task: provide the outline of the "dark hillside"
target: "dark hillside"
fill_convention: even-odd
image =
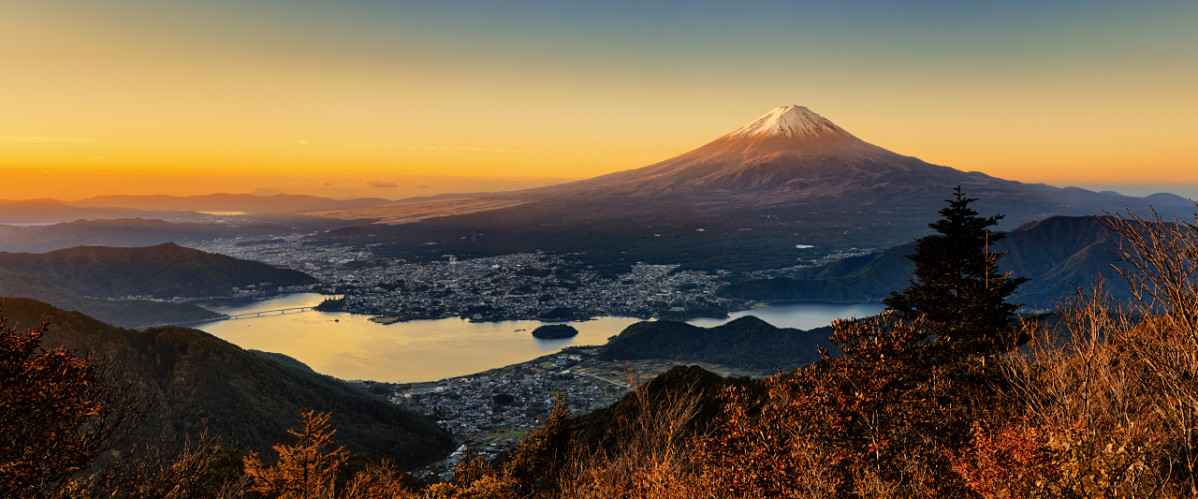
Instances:
[[[110,219],[78,220],[50,225],[26,226],[0,225],[0,251],[21,252],[44,252],[80,246],[99,246],[134,247],[155,245],[171,242],[183,244],[220,238],[247,237],[256,237],[293,231],[298,227],[309,228],[328,228],[329,224],[317,219],[306,221],[285,223],[249,221],[235,224],[182,222],[172,222],[158,219],[130,218]]]
[[[631,393],[609,407],[577,418],[583,443],[594,449],[602,449],[609,452],[620,442],[627,439],[638,429],[635,423],[644,411],[655,412],[666,411],[669,404],[689,400],[698,401],[694,416],[687,422],[687,431],[701,434],[709,430],[715,419],[720,415],[723,404],[721,393],[729,386],[743,387],[756,399],[764,397],[765,385],[761,380],[746,378],[725,378],[705,370],[698,366],[676,366],[659,375],[638,388],[638,393]]]
[[[1112,266],[1118,262],[1108,253],[1114,249],[1107,238],[1110,233],[1097,217],[1052,217],[1044,220],[1025,224],[1006,234],[1005,238],[993,244],[993,250],[1007,253],[999,262],[1000,269],[1031,280],[1021,285],[1013,302],[1041,308],[1051,307],[1056,302],[1073,296],[1075,286],[1086,287],[1102,276],[1109,280],[1107,289],[1117,299],[1130,299],[1129,291]],[[905,257],[915,250],[912,243],[870,255],[842,260],[825,266],[801,270],[795,278],[781,278],[747,281],[727,286],[720,290],[721,295],[740,299],[773,302],[877,302],[893,291],[906,287],[913,268],[912,262]]]
[[[332,421],[338,430],[335,440],[353,451],[392,459],[403,465],[413,465],[439,458],[451,449],[451,437],[431,420],[398,407],[358,387],[256,355],[201,331],[176,327],[160,327],[141,331],[113,327],[79,313],[64,311],[34,300],[9,298],[0,303],[0,311],[18,326],[31,326],[47,319],[51,324],[42,346],[49,348],[60,345],[113,362],[121,376],[144,383],[160,404],[134,437],[148,443],[169,439],[196,438],[205,433],[226,445],[269,453],[271,444],[283,440],[303,409],[332,413]]]
[[[186,248],[173,243],[167,243],[154,246],[131,248],[83,246],[54,251],[44,254],[22,253],[0,253],[0,268],[16,273],[35,276],[84,296],[104,298],[118,298],[128,296],[149,296],[158,298],[227,296],[233,294],[232,288],[269,284],[275,288],[311,284],[317,280],[298,271],[280,269],[264,264]]]
[[[29,298],[50,304],[59,308],[80,312],[107,323],[127,327],[142,327],[154,324],[192,322],[213,319],[221,315],[191,304],[171,303],[141,300],[123,300],[117,301],[82,297],[71,291],[49,283],[39,278],[0,270],[0,296]]]
[[[599,358],[606,360],[667,359],[713,362],[726,365],[760,368],[766,373],[779,369],[788,371],[820,359],[819,346],[830,348],[828,327],[806,331],[789,328],[778,328],[756,317],[746,316],[716,327],[704,328],[680,322],[663,320],[638,322],[629,326],[603,348]]]

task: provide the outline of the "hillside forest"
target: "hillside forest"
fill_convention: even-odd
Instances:
[[[272,453],[250,452],[198,440],[175,446],[122,447],[120,441],[153,406],[138,403],[136,394],[105,380],[100,361],[61,349],[39,347],[45,327],[0,329],[0,488],[21,497],[542,498],[677,497],[747,498],[888,497],[1191,497],[1198,490],[1198,224],[1165,222],[1155,215],[1103,218],[1118,235],[1117,258],[1124,263],[1111,278],[1126,281],[1135,298],[1131,305],[1109,298],[1101,281],[1045,315],[1021,316],[1010,299],[1023,279],[997,270],[1003,254],[990,251],[998,216],[979,216],[959,190],[909,256],[916,266],[907,288],[885,299],[889,308],[878,316],[837,321],[819,361],[763,379],[723,378],[694,367],[679,367],[639,386],[619,403],[593,414],[571,415],[563,404],[511,451],[489,463],[466,455],[450,481],[428,484],[410,478],[394,463],[351,454],[333,442],[337,430],[326,413],[298,411],[292,429],[276,436]]]

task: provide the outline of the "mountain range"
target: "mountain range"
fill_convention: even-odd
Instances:
[[[1110,242],[1119,238],[1097,217],[1051,217],[1045,220],[1027,223],[1011,231],[992,245],[991,250],[1007,254],[998,261],[1000,271],[1031,279],[1020,286],[1012,301],[1035,308],[1048,309],[1074,296],[1076,289],[1084,289],[1103,277],[1107,280],[1106,290],[1115,299],[1126,301],[1132,298],[1131,291],[1118,273],[1120,262],[1114,253],[1117,247]],[[844,259],[822,266],[797,270],[793,276],[740,282],[720,289],[719,294],[726,297],[767,302],[878,302],[892,292],[906,288],[915,266],[906,256],[914,253],[915,243],[908,243],[884,251]]]
[[[145,196],[123,195],[99,196],[76,201],[65,201],[52,199],[0,200],[0,224],[36,224],[59,223],[81,220],[132,218],[160,219],[175,222],[200,221],[216,221],[231,215],[265,216],[293,218],[302,212],[358,208],[391,203],[394,201],[378,198],[361,198],[342,200],[303,195],[278,194],[274,195],[222,194],[175,196],[161,195]]]
[[[30,226],[0,225],[0,251],[19,252],[44,252],[79,246],[115,246],[126,247],[147,246],[173,242],[181,244],[223,238],[248,237],[261,237],[295,230],[294,226],[265,222],[253,222],[241,224],[185,222],[175,222],[158,219],[132,218],[77,220],[70,222]]]
[[[315,279],[301,272],[277,268],[257,262],[241,260],[166,243],[158,246],[130,248],[95,247],[76,247],[42,254],[26,253],[0,253],[0,296],[25,297],[40,300],[65,309],[79,311],[107,322],[128,327],[141,327],[154,324],[191,322],[216,318],[220,315],[191,304],[148,301],[178,298],[212,298],[236,296],[235,288],[245,289],[265,286],[272,290],[282,287],[303,286],[316,283]]]
[[[43,253],[0,253],[0,269],[14,273],[35,276],[84,296],[99,298],[120,298],[130,296],[146,296],[159,299],[176,298],[204,298],[235,295],[234,288],[256,287],[265,284],[274,287],[299,286],[318,283],[316,279],[301,272],[277,268],[264,264],[183,247],[172,242],[148,247],[118,248],[99,246],[83,246]]]
[[[9,298],[0,303],[0,313],[9,318],[9,325],[21,328],[50,323],[41,345],[45,348],[63,346],[80,356],[94,355],[94,361],[107,365],[115,379],[135,385],[154,402],[149,408],[148,417],[133,434],[133,442],[156,447],[165,439],[179,441],[206,436],[227,447],[272,454],[271,444],[287,440],[287,430],[293,427],[304,409],[332,413],[332,423],[337,427],[336,442],[352,451],[389,459],[405,467],[420,464],[445,456],[453,446],[451,436],[430,419],[397,406],[361,388],[311,371],[294,361],[278,362],[270,355],[254,354],[199,330],[177,327],[161,327],[137,330],[114,327],[76,312],[65,311],[31,299]]]
[[[927,226],[956,186],[980,200],[974,205],[981,214],[1006,214],[1002,230],[1056,215],[1089,215],[1128,208],[1143,212],[1151,206],[1165,215],[1193,212],[1193,203],[1168,193],[1138,199],[1113,193],[1017,182],[936,165],[872,145],[803,106],[783,106],[699,148],[649,166],[571,183],[520,191],[463,196],[455,200],[470,209],[457,212],[445,198],[312,214],[322,216],[381,222],[314,236],[318,240],[348,240],[385,244],[387,256],[418,258],[423,254],[481,255],[541,250],[588,253],[591,258],[730,268],[789,266],[853,247],[885,248],[904,244],[929,232]]]
[[[170,242],[184,244],[233,237],[265,238],[280,234],[305,234],[308,245],[366,245],[377,258],[422,261],[453,254],[461,258],[538,251],[578,254],[590,264],[619,269],[636,262],[683,264],[686,268],[748,270],[809,264],[861,248],[886,248],[906,244],[930,231],[926,226],[958,185],[970,196],[980,199],[974,206],[982,215],[1005,214],[1000,231],[1053,216],[1081,216],[1153,208],[1163,215],[1192,216],[1194,204],[1173,194],[1158,194],[1141,198],[1075,188],[1023,183],[932,164],[870,144],[804,106],[782,106],[691,151],[649,166],[559,185],[515,191],[441,196],[392,202],[382,199],[335,200],[306,196],[265,196],[218,194],[203,196],[104,196],[64,204],[73,208],[90,207],[98,217],[119,213],[110,210],[167,210],[160,213],[226,213],[200,221],[131,218],[75,221],[42,226],[0,226],[0,250],[40,252],[82,245],[141,246]]]
[[[380,198],[359,198],[342,200],[306,195],[280,194],[270,195],[235,194],[220,193],[216,194],[189,196],[175,196],[163,195],[141,196],[121,195],[99,196],[71,202],[72,206],[107,208],[133,208],[145,210],[200,212],[238,212],[246,214],[267,215],[292,215],[303,212],[357,208],[392,203],[393,201]]]

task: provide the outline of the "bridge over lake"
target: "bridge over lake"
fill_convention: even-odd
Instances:
[[[169,323],[162,323],[142,327],[176,326],[180,326],[200,324],[219,321],[253,319],[268,316],[292,314],[305,312],[315,310],[315,306],[303,306],[269,310],[246,312],[207,319]]]
[[[268,315],[282,315],[290,313],[298,313],[313,310],[316,308],[311,306],[304,307],[295,307],[271,310],[252,312],[247,312],[233,315],[229,315],[215,320],[235,320],[251,318],[256,318]]]

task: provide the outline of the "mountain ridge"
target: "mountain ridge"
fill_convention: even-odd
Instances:
[[[419,259],[432,255],[482,256],[527,251],[585,252],[594,261],[679,263],[688,268],[750,269],[788,267],[855,248],[887,248],[903,244],[930,232],[927,226],[956,186],[975,199],[978,212],[1006,214],[998,230],[1010,230],[1021,224],[1058,215],[1079,216],[1126,209],[1145,211],[1151,206],[1165,214],[1191,212],[1193,205],[1176,197],[1136,198],[1008,180],[933,164],[872,145],[831,124],[820,129],[828,133],[781,133],[787,122],[818,121],[814,112],[794,106],[778,109],[693,150],[642,168],[616,172],[585,180],[532,189],[463,197],[480,203],[507,200],[512,205],[466,213],[443,212],[434,217],[421,202],[356,210],[352,217],[371,225],[314,236],[313,240],[358,240],[385,245],[384,257]],[[787,111],[799,113],[797,119],[786,118]],[[403,215],[424,212],[418,220]],[[387,229],[389,220],[403,228]]]
[[[1010,300],[1036,308],[1047,309],[1074,296],[1075,286],[1084,288],[1102,276],[1108,280],[1106,290],[1119,300],[1131,300],[1131,292],[1114,269],[1119,260],[1111,254],[1116,248],[1109,241],[1117,237],[1097,217],[1052,217],[1044,220],[1027,223],[1007,233],[1003,239],[994,243],[992,250],[1006,254],[999,262],[1000,271],[1010,271],[1015,277],[1029,277]],[[727,286],[719,291],[722,296],[771,302],[878,302],[890,293],[906,288],[915,265],[905,257],[915,251],[913,242],[868,255],[844,259],[824,266],[800,270],[795,277],[747,281]]]
[[[273,454],[271,445],[284,439],[303,409],[330,412],[337,429],[336,442],[358,452],[391,459],[402,466],[412,466],[443,457],[452,448],[451,436],[428,417],[414,414],[360,388],[344,382],[250,352],[204,332],[189,328],[165,327],[136,330],[115,327],[77,312],[65,311],[34,300],[9,297],[0,302],[0,310],[16,327],[33,327],[45,321],[50,323],[41,345],[45,348],[63,346],[81,356],[94,354],[97,362],[106,363],[121,380],[137,384],[160,403],[134,435],[134,441],[143,445],[159,445],[163,439],[197,440],[203,435],[229,447]]]
[[[18,253],[0,252],[0,268],[13,273],[32,275],[85,296],[100,298],[120,298],[126,296],[149,296],[157,298],[202,298],[233,295],[232,287],[242,288],[267,282],[284,287],[316,284],[316,279],[297,271],[277,268],[264,264],[201,251],[168,242],[154,246],[134,247],[81,246],[44,253]]]
[[[84,246],[65,249],[43,254],[0,252],[0,296],[26,297],[42,301],[63,309],[78,311],[108,323],[124,327],[143,327],[155,324],[194,322],[219,318],[221,315],[191,304],[148,300],[143,298],[221,298],[235,295],[233,287],[246,288],[268,282],[280,287],[303,286],[317,282],[313,277],[296,271],[276,268],[269,265],[183,247],[172,243],[133,248]]]

